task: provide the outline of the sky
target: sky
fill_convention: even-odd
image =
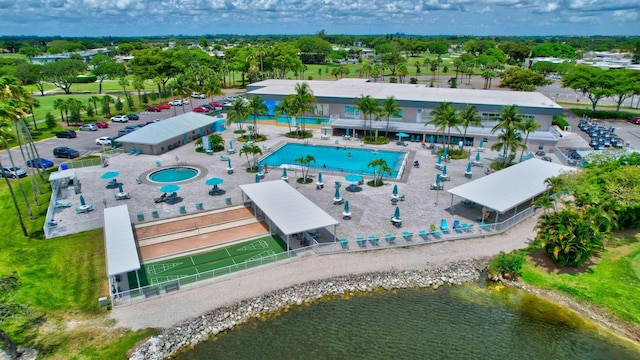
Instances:
[[[230,34],[245,35],[289,34],[315,34],[321,30],[328,34],[374,35],[400,33],[419,35],[474,35],[478,36],[501,35],[541,36],[556,35],[640,35],[640,0],[370,0],[0,0],[0,35],[25,35],[78,37]]]

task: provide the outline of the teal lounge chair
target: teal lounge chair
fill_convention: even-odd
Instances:
[[[440,229],[443,233],[447,234],[450,233],[450,228],[448,226],[446,219],[441,219]]]
[[[459,220],[458,219],[454,219],[454,221],[452,225],[453,229],[458,233],[462,233],[463,229],[462,230],[462,226]]]
[[[405,231],[402,233],[405,240],[410,241],[412,240],[413,233],[406,231]]]
[[[142,221],[144,220],[144,216],[143,212],[137,212],[137,217],[138,221]]]
[[[395,236],[394,236],[390,234],[386,234],[385,237],[388,243],[391,244],[395,244]]]
[[[430,228],[432,236],[434,236],[436,238],[441,238],[442,234],[438,231],[437,230],[435,225],[433,224],[431,224]]]
[[[358,237],[357,239],[357,243],[362,247],[364,247],[366,244],[365,239],[362,237]]]
[[[71,207],[71,202],[65,201],[56,201],[55,203],[55,207],[58,208],[62,208]]]
[[[428,234],[428,232],[424,230],[420,230],[419,233],[420,236],[425,240],[427,240],[429,232]]]
[[[131,148],[131,150],[126,154],[131,155],[133,155],[135,153],[136,149],[137,148]]]
[[[186,210],[185,206],[179,206],[179,212],[182,214],[186,214]]]
[[[195,203],[195,208],[198,210],[203,210],[203,204],[201,203]]]
[[[157,210],[151,210],[151,213],[152,217],[157,218],[159,217],[159,214]]]
[[[348,240],[345,238],[341,238],[340,241],[342,247],[346,249],[347,247],[348,249]]]
[[[368,238],[372,245],[376,245],[378,242],[378,238],[376,236],[372,235],[371,234]]]

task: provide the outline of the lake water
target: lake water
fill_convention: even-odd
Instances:
[[[175,359],[391,359],[639,359],[640,350],[609,334],[604,334],[591,324],[587,324],[570,312],[524,292],[499,286],[468,285],[450,288],[385,291],[329,298],[255,319],[179,355]]]

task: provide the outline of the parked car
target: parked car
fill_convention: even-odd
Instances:
[[[537,150],[535,153],[536,156],[544,156],[547,154],[542,150]]]
[[[630,123],[640,125],[640,117],[632,117],[634,118],[629,118],[629,120],[628,120]]]
[[[224,102],[220,100],[216,101],[213,101],[208,104],[216,108],[220,108],[220,109],[224,106]]]
[[[129,120],[139,120],[139,115],[137,114],[128,114],[127,116]]]
[[[187,105],[191,103],[190,102],[189,99],[182,99],[182,103],[183,105]]]
[[[76,132],[72,130],[63,130],[61,131],[56,133],[56,137],[59,138],[76,138]]]
[[[136,130],[134,129],[130,129],[132,128],[126,129],[123,128],[118,131],[118,137],[126,135],[134,131]]]
[[[76,150],[71,148],[65,147],[55,147],[53,151],[53,155],[57,158],[67,158],[72,159],[78,157],[79,157],[79,152]]]
[[[143,125],[133,125],[129,126],[126,126],[122,129],[126,130],[130,130],[134,131],[143,127]]]
[[[144,110],[147,112],[160,112],[163,110],[157,106],[152,106],[147,108]]]
[[[130,119],[126,116],[128,115],[117,115],[112,117],[111,116],[111,121],[114,122],[128,122],[129,120]]]
[[[11,166],[13,165],[3,165],[1,169],[0,175],[4,177],[10,178],[14,178],[23,177],[27,175],[26,171],[23,169],[16,167]]]
[[[146,122],[145,125],[146,126],[151,124],[156,123],[161,121],[161,119],[154,119],[154,120]]]
[[[44,169],[55,166],[53,165],[55,164],[51,161],[43,158],[35,158],[33,159],[27,160],[26,164],[28,167],[37,168],[42,168]]]
[[[176,99],[178,100],[174,100],[170,102],[169,103],[170,106],[183,106],[184,104],[182,100]]]
[[[553,159],[551,157],[547,156],[543,156],[541,159],[548,162],[553,162]]]
[[[101,137],[97,139],[96,140],[96,145],[109,146],[112,144],[112,141],[110,137]]]
[[[98,128],[107,128],[109,127],[109,123],[105,122],[97,122],[96,125]]]
[[[162,103],[164,104],[157,105],[157,107],[163,110],[169,109],[172,107],[167,103]]]
[[[191,94],[191,98],[205,99],[206,98],[206,94],[201,94],[197,92],[192,92]]]
[[[201,106],[199,107],[195,107],[193,111],[197,113],[207,113],[211,111],[211,110],[205,107],[201,107]]]
[[[79,131],[97,131],[98,129],[97,125],[93,124],[85,124],[81,126],[80,125]]]

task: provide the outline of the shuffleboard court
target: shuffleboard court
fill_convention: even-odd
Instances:
[[[228,273],[266,262],[271,262],[277,259],[275,255],[286,253],[286,244],[278,236],[268,236],[259,239],[255,239],[202,253],[143,264],[139,272],[141,286],[159,284],[189,277],[193,278],[193,275],[207,273],[221,268],[221,273]],[[137,287],[135,272],[130,272],[127,277],[132,288]],[[203,279],[213,277],[204,275]]]

